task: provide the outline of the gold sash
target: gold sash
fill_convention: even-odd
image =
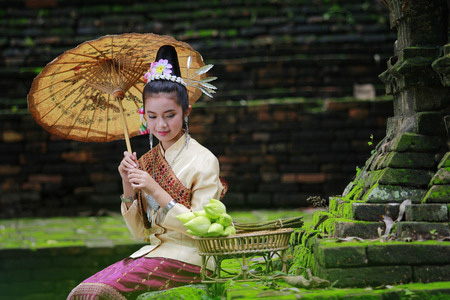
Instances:
[[[190,209],[191,205],[191,190],[185,187],[176,176],[169,164],[164,157],[159,147],[155,147],[142,156],[139,160],[139,165],[141,169],[147,171],[151,176],[155,175],[155,181],[159,183],[162,188],[176,201],[181,204]],[[145,198],[140,191],[138,194],[138,200],[140,212],[142,216],[145,228],[150,228],[151,224],[148,219],[144,209],[144,204]]]

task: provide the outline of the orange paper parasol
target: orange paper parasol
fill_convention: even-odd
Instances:
[[[125,138],[128,152],[132,153],[129,138],[139,134],[140,121],[138,110],[142,103],[142,92],[145,84],[144,75],[153,61],[160,46],[171,45],[177,50],[182,78],[186,78],[205,65],[201,55],[186,43],[178,41],[171,37],[152,34],[129,33],[118,35],[108,35],[92,41],[87,41],[72,49],[65,52],[49,63],[33,81],[28,98],[28,108],[34,119],[45,129],[51,133],[64,138],[87,142],[107,142]],[[192,105],[199,97],[203,91],[188,85],[189,100]],[[203,73],[198,77],[204,77]]]

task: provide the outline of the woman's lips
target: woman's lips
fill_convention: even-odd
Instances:
[[[167,135],[168,133],[169,132],[158,131],[158,135],[163,136]]]

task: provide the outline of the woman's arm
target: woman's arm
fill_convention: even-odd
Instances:
[[[128,175],[128,174],[130,170],[138,168],[138,164],[137,160],[136,153],[130,154],[129,152],[125,151],[124,153],[124,157],[119,165],[118,170],[120,175],[122,179],[123,194],[122,197],[124,198],[128,198],[132,197],[136,194],[129,180]],[[129,203],[125,203],[127,209],[131,206],[132,202],[127,202]]]
[[[205,163],[200,166],[196,166],[191,188],[192,193],[191,196],[191,208],[189,209],[181,204],[177,204],[173,207],[169,211],[161,223],[161,226],[184,233],[186,232],[186,229],[182,222],[177,219],[176,216],[185,212],[202,210],[204,206],[208,203],[210,198],[219,199],[223,188],[219,178],[219,164],[217,158],[212,155],[204,161]]]

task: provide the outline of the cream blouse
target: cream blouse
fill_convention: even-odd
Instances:
[[[201,266],[201,258],[198,253],[198,249],[194,240],[186,233],[186,229],[182,223],[175,216],[190,211],[197,211],[202,210],[204,205],[208,203],[210,198],[219,199],[223,189],[222,183],[219,178],[219,166],[218,159],[206,148],[201,145],[191,137],[187,148],[183,149],[171,166],[173,171],[184,186],[190,189],[192,193],[190,210],[181,204],[177,204],[170,209],[166,216],[163,213],[163,209],[159,208],[157,212],[153,217],[152,226],[150,229],[150,245],[146,245],[131,255],[131,259],[143,256],[148,257],[162,257],[174,259],[196,265]],[[127,226],[134,237],[139,238],[145,237],[145,230],[136,199],[127,211],[126,204],[122,203],[121,211]],[[182,147],[184,146],[186,138],[184,134],[181,138],[165,151],[159,146],[167,162],[171,163]],[[213,269],[214,265],[211,259],[208,262],[208,269]],[[160,221],[156,225],[156,220]]]

